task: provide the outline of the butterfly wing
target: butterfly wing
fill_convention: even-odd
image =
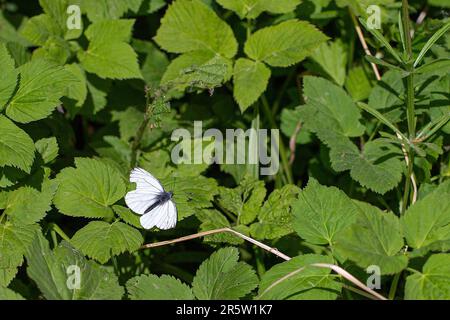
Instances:
[[[149,213],[145,214],[140,218],[140,222],[142,226],[146,229],[150,229],[156,226],[160,229],[165,230],[175,227],[177,220],[177,212],[175,204],[169,200],[163,204],[156,207],[151,211]]]
[[[163,188],[159,181],[148,172],[140,168],[136,168],[131,171],[130,176],[130,182],[136,183],[136,189],[127,193],[125,197],[125,201],[128,207],[133,211],[139,214],[144,214],[147,209],[157,201],[157,197],[161,192],[165,192]]]

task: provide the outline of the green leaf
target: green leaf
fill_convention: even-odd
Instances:
[[[63,213],[70,216],[87,217],[95,218],[96,217],[104,218],[114,216],[110,206],[116,202],[124,196],[126,189],[123,179],[119,172],[113,167],[99,160],[84,158],[76,158],[75,161],[76,168],[69,167],[64,169],[58,174],[57,179],[59,183],[59,187],[54,199],[54,203],[59,210]]]
[[[132,252],[140,248],[144,240],[139,231],[132,227],[120,222],[114,222],[111,224],[101,221],[92,221],[89,224],[77,231],[71,240],[71,244],[88,256],[97,260],[101,263],[105,263],[113,256],[118,255],[126,251],[128,252]]]
[[[139,215],[132,212],[129,208],[118,205],[117,205],[112,206],[112,207],[115,213],[125,222],[134,227],[139,229],[143,229],[142,225],[140,223],[140,217]]]
[[[231,58],[236,54],[238,46],[232,30],[227,24],[223,21],[205,4],[199,0],[177,0],[170,5],[161,21],[161,25],[154,39],[159,46],[167,51],[175,53],[182,53],[199,50],[207,50],[221,55],[227,58]]]
[[[258,222],[254,223],[250,226],[250,231],[253,236],[259,239],[273,239],[281,237],[292,232],[292,224],[293,216],[291,209],[292,202],[296,199],[300,189],[294,185],[285,185],[283,188],[274,190],[269,196],[259,211],[258,216]]]
[[[278,67],[288,67],[301,61],[311,54],[320,44],[326,41],[328,37],[318,30],[312,25],[304,21],[290,20],[281,23],[277,25],[264,28],[257,31],[247,39],[244,50],[247,55],[254,60],[265,62],[271,66]]]
[[[78,82],[72,85],[68,89],[67,97],[76,101],[75,107],[81,108],[86,100],[88,93],[87,80],[85,74],[83,70],[79,64],[74,63],[65,65],[66,70],[72,73],[74,77],[78,79]]]
[[[433,191],[418,201],[407,210],[401,220],[408,245],[416,249],[424,248],[438,241],[450,240],[450,181],[446,181]]]
[[[10,217],[12,221],[19,223],[23,225],[32,224],[41,220],[45,217],[46,213],[51,209],[51,203],[53,196],[56,191],[57,186],[55,182],[47,179],[42,185],[42,190],[40,191],[30,187],[26,186],[20,188],[9,192],[6,201],[5,213]]]
[[[39,46],[43,46],[50,39],[54,39],[62,36],[62,31],[60,27],[49,15],[45,14],[41,14],[32,17],[27,21],[20,32],[21,36],[33,44]]]
[[[361,136],[364,132],[364,127],[360,124],[361,115],[359,109],[353,101],[342,88],[325,79],[311,76],[304,77],[304,94],[307,104],[304,106],[299,107],[301,114],[305,116],[306,125],[315,131],[321,140],[327,140],[326,137],[334,133],[348,137],[356,137]]]
[[[61,242],[54,250],[50,250],[48,243],[41,233],[38,233],[26,255],[28,265],[27,272],[29,277],[35,281],[38,287],[46,299],[51,300],[118,300],[123,296],[124,290],[118,283],[117,277],[111,272],[105,268],[100,266],[94,262],[86,260],[78,251],[65,241]],[[72,290],[68,284],[73,284],[72,280],[77,274],[76,269],[69,269],[74,266],[79,268],[80,281],[78,290],[75,286]]]
[[[306,188],[300,193],[298,200],[293,203],[293,213],[295,217],[293,223],[293,227],[300,237],[313,244],[317,244],[334,246],[336,242],[336,238],[350,225],[354,222],[358,211],[358,207],[353,202],[344,192],[334,187],[329,187],[321,186],[315,179],[311,178]]]
[[[233,189],[224,188],[220,188],[219,196],[218,200],[221,206],[235,215],[236,215],[238,223],[248,224],[254,221],[258,214],[259,209],[261,206],[266,194],[266,190],[263,181],[254,180],[247,175],[241,182],[239,186]]]
[[[333,300],[337,298],[341,289],[341,284],[333,279],[336,277],[330,273],[331,269],[314,267],[309,265],[316,263],[333,263],[332,258],[325,256],[314,254],[308,254],[295,257],[288,261],[277,264],[265,273],[262,278],[259,287],[259,299],[282,300]]]
[[[373,140],[365,144],[361,153],[350,140],[346,139],[331,145],[330,155],[333,169],[340,171],[350,170],[351,177],[362,185],[380,194],[384,194],[397,186],[400,182],[402,178],[403,164],[400,159],[401,155],[401,151],[380,139]]]
[[[7,105],[6,110],[7,116],[17,122],[25,123],[42,119],[50,115],[55,108],[61,104],[60,98],[67,93],[67,88],[78,81],[73,75],[64,68],[44,59],[33,59],[33,60],[19,67],[20,77],[20,83],[18,89]]]
[[[35,234],[39,229],[38,225],[34,224],[30,225],[22,225],[10,222],[5,223],[0,225],[0,286],[7,286],[14,277],[17,272],[17,268],[23,263],[23,256],[32,244]]]
[[[392,212],[384,212],[368,203],[358,202],[356,204],[359,208],[356,221],[345,232],[341,233],[337,241],[336,249],[339,253],[353,261],[362,268],[366,268],[371,265],[376,265],[380,267],[381,274],[392,274],[397,273],[407,267],[408,259],[401,251],[404,245],[403,233],[398,219]]]
[[[27,133],[18,127],[10,120],[2,115],[0,115],[0,167],[11,166],[19,168],[28,173],[30,173],[35,155],[35,150],[33,140],[29,137]]]
[[[435,254],[429,258],[423,267],[422,272],[417,272],[407,277],[405,288],[405,299],[410,300],[450,300],[450,254]]]
[[[194,300],[191,288],[177,279],[169,275],[163,275],[159,277],[151,274],[149,275],[143,275],[132,278],[127,283],[126,287],[131,300]]]
[[[320,45],[311,55],[311,59],[315,62],[321,67],[321,71],[325,73],[338,85],[343,86],[346,78],[346,74],[347,54],[344,46],[341,41],[338,40],[333,42],[325,42]]]
[[[117,19],[123,16],[127,11],[131,11],[136,13],[141,5],[143,0],[98,0],[94,1],[90,0],[80,0],[80,6],[85,13],[86,11],[89,20],[93,22],[97,22],[103,20],[113,19]]]
[[[264,63],[243,58],[239,58],[235,63],[233,75],[234,83],[233,94],[240,107],[242,113],[258,99],[265,90],[266,90],[271,73],[270,69],[266,67]]]
[[[258,279],[252,268],[244,262],[238,262],[239,254],[236,248],[231,247],[217,250],[208,259],[203,262],[197,271],[192,284],[194,293],[197,298],[201,300],[229,300],[238,299],[246,295],[257,286]]]
[[[278,14],[287,13],[295,10],[295,9],[301,2],[301,0],[216,0],[220,5],[226,9],[234,11],[241,19],[247,18],[250,19],[254,19],[258,17],[262,12],[266,11],[271,13]]]
[[[142,78],[137,59],[137,55],[130,45],[126,43],[130,38],[134,20],[103,20],[90,25],[86,31],[86,36],[90,41],[88,50],[78,52],[78,57],[82,65],[86,71],[97,74],[101,78],[121,79]]]
[[[38,151],[42,158],[45,164],[47,164],[54,160],[58,155],[58,153],[59,149],[57,141],[55,137],[52,137],[48,138],[43,138],[37,141],[36,140],[35,146],[37,151]]]
[[[173,60],[168,67],[161,80],[161,84],[166,85],[164,86],[182,91],[189,87],[193,87],[203,89],[213,89],[229,79],[231,75],[232,64],[230,60],[222,57],[209,51],[193,51],[181,55]]]
[[[0,112],[4,107],[7,102],[8,102],[16,87],[17,81],[18,72],[15,68],[15,63],[8,51],[6,47],[3,43],[0,43],[0,64],[2,67],[2,72],[0,75]]]
[[[416,67],[418,66],[425,55],[438,40],[441,37],[450,29],[450,21],[445,24],[437,31],[430,38],[424,46],[415,61],[413,66]]]
[[[347,91],[355,101],[359,101],[366,100],[369,96],[371,92],[372,88],[371,84],[367,75],[363,67],[359,66],[351,68],[345,80],[345,88]]]
[[[0,300],[24,300],[24,298],[19,294],[10,289],[7,288],[0,285]]]

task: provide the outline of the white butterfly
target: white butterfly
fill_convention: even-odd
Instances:
[[[134,168],[130,174],[130,182],[136,182],[136,189],[127,193],[125,197],[125,201],[128,207],[133,211],[141,215],[140,222],[145,229],[150,229],[155,226],[164,230],[174,228],[177,222],[177,208],[172,200],[173,192],[166,192],[160,182],[148,172],[140,168]]]

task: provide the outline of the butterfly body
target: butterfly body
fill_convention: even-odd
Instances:
[[[145,210],[144,214],[149,212],[153,210],[156,207],[160,205],[162,205],[166,202],[172,199],[173,194],[171,191],[169,192],[164,191],[162,192],[156,196],[156,201]]]
[[[172,199],[174,193],[170,192],[166,192],[159,181],[148,172],[140,168],[134,168],[130,174],[130,182],[136,183],[136,189],[127,193],[125,197],[125,202],[130,209],[136,213],[141,215],[140,222],[145,229],[150,229],[156,226],[160,229],[164,230],[174,228],[177,222],[177,211],[176,206]]]

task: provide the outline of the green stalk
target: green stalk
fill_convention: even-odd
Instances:
[[[395,296],[399,281],[401,274],[401,272],[395,274],[393,281],[390,288],[388,299],[390,300],[394,300]]]
[[[61,238],[68,242],[70,242],[70,239],[59,226],[55,223],[51,223],[50,228],[51,226],[51,230],[55,231]]]
[[[288,184],[293,184],[293,179],[286,153],[286,149],[282,140],[281,138],[280,140],[279,147],[279,151],[282,164],[283,170],[285,174],[286,178]],[[267,117],[269,121],[269,123],[272,129],[277,129],[277,125],[276,124],[272,113],[269,106],[267,99],[263,94],[261,98],[263,110]]]

